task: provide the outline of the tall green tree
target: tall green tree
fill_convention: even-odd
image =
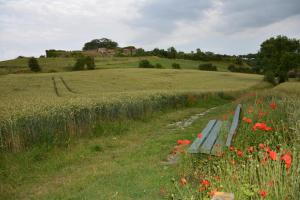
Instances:
[[[118,43],[114,41],[113,41],[110,39],[104,38],[100,38],[102,39],[95,39],[91,41],[84,44],[83,50],[93,50],[99,48],[104,48],[113,49],[117,47],[118,47]]]
[[[275,77],[278,77],[279,84],[288,80],[288,76],[287,75],[289,70],[297,70],[300,65],[299,56],[300,58],[300,44],[299,40],[287,38],[286,36],[278,36],[275,38],[273,37],[264,41],[261,45],[258,57],[260,67],[264,70],[265,75],[273,73]]]
[[[41,68],[39,64],[38,65],[38,60],[36,58],[32,57],[28,60],[28,67],[29,67],[31,71],[37,72],[41,71]]]
[[[167,51],[168,53],[168,58],[172,58],[172,59],[176,58],[177,54],[177,52],[175,48],[174,47],[170,47],[170,49],[169,47]]]

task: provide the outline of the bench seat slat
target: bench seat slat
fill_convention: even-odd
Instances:
[[[222,121],[220,121],[218,120],[215,125],[211,131],[209,135],[202,145],[201,145],[200,149],[200,153],[203,153],[210,154],[214,144],[215,144],[216,141],[220,131],[222,125]]]
[[[215,120],[210,120],[206,126],[202,131],[201,134],[202,132],[202,138],[198,138],[198,137],[196,138],[188,150],[189,153],[199,153],[201,144],[204,142],[210,133],[212,129],[215,125],[217,121]]]

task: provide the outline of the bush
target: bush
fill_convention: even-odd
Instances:
[[[199,70],[212,71],[217,71],[217,67],[211,64],[212,63],[207,63],[205,64],[201,64],[198,66]]]
[[[87,65],[87,69],[90,70],[96,69],[95,68],[95,64],[94,57],[88,56],[87,56],[85,60],[85,64]]]
[[[94,57],[89,56],[83,57],[81,56],[76,59],[76,62],[73,67],[72,70],[77,71],[86,69],[85,68],[86,65],[88,70],[92,70],[95,69],[95,64]]]
[[[257,70],[255,68],[251,69],[252,68],[239,66],[238,67],[232,64],[230,64],[227,69],[232,72],[248,73],[252,73],[256,71],[253,70]]]
[[[236,70],[236,66],[232,64],[230,64],[227,69],[231,72],[235,72]]]
[[[156,68],[160,69],[164,67],[159,63],[158,62],[155,66],[155,68]]]
[[[242,58],[238,57],[237,57],[234,62],[236,64],[241,66],[242,64],[243,66],[243,62]]]
[[[268,72],[265,72],[264,79],[264,81],[266,81],[273,84],[274,86],[276,83],[275,76],[274,72],[270,71],[266,71]]]
[[[37,72],[41,71],[41,69],[36,58],[32,57],[31,57],[28,62],[28,65],[31,71]]]
[[[76,59],[76,63],[74,64],[73,69],[75,71],[84,70],[85,64],[85,60],[87,60],[83,57],[78,58]]]
[[[180,64],[176,63],[173,63],[172,66],[173,69],[181,69]]]
[[[155,66],[151,65],[151,64],[148,60],[144,59],[146,60],[141,60],[139,63],[139,68],[152,68]]]

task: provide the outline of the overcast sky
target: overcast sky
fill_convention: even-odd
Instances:
[[[203,51],[212,51],[217,53],[236,54],[256,53],[262,41],[271,36],[282,35],[300,39],[300,0],[0,0],[0,60],[15,58],[20,55],[27,56],[37,56],[43,54],[45,49],[61,49],[72,50],[81,49],[84,43],[93,39],[105,37],[110,38],[118,42],[120,46],[133,45],[147,49],[160,48],[167,48],[173,45],[177,50],[190,51],[199,48]]]

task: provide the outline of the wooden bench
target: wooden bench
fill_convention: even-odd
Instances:
[[[228,126],[228,121],[214,120],[210,120],[206,126],[201,133],[202,133],[202,137],[200,138],[196,138],[190,147],[189,146],[188,152],[193,154],[196,153],[212,154],[215,155],[222,150],[225,145],[230,147],[234,134],[235,134],[237,129],[240,116],[241,108],[241,104],[240,104],[236,107],[234,115],[230,128],[230,130]]]

